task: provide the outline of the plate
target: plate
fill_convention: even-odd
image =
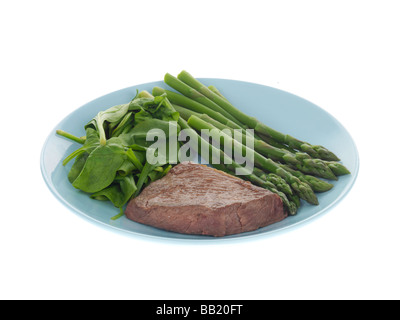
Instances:
[[[75,143],[56,135],[56,129],[61,129],[78,136],[85,136],[84,125],[100,111],[115,105],[129,102],[136,94],[136,90],[146,90],[150,92],[154,86],[168,88],[167,84],[161,81],[137,85],[107,94],[88,103],[73,112],[60,122],[50,134],[43,147],[41,157],[41,169],[44,180],[53,194],[70,210],[89,221],[93,222],[100,226],[130,235],[164,239],[214,241],[260,236],[264,236],[274,232],[286,230],[303,224],[325,213],[332,208],[349,192],[357,177],[359,165],[359,159],[356,145],[347,130],[333,117],[321,108],[306,100],[290,93],[263,85],[234,80],[202,78],[200,81],[207,85],[214,85],[238,108],[275,129],[311,143],[323,145],[338,155],[352,174],[339,177],[338,181],[333,182],[334,188],[328,192],[317,195],[320,202],[318,206],[309,205],[302,201],[302,205],[296,216],[290,217],[278,223],[250,232],[218,238],[198,235],[185,235],[162,230],[140,224],[123,217],[115,221],[109,220],[119,212],[111,203],[93,200],[86,194],[74,188],[69,182],[67,177],[71,164],[62,167],[62,160],[79,146]]]

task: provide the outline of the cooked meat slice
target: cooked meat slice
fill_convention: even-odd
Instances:
[[[255,230],[280,221],[288,216],[284,211],[282,201],[278,195],[243,180],[206,166],[189,162],[185,162],[177,165],[163,178],[152,183],[144,189],[140,195],[130,201],[125,213],[128,218],[137,222],[158,228],[185,234],[196,234],[216,236],[222,236]]]

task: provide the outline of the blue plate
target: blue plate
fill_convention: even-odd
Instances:
[[[214,85],[239,109],[278,130],[314,144],[323,145],[338,155],[352,174],[339,177],[339,181],[333,182],[334,188],[327,192],[318,195],[320,204],[316,206],[308,205],[303,201],[297,215],[275,224],[250,232],[219,238],[205,236],[187,235],[170,232],[136,223],[124,217],[115,221],[109,220],[119,212],[111,203],[93,200],[86,194],[74,188],[69,182],[67,177],[71,164],[65,167],[61,163],[64,158],[79,147],[79,145],[56,135],[56,129],[61,129],[78,136],[85,136],[84,125],[100,111],[115,105],[129,102],[136,94],[136,90],[146,90],[150,92],[154,86],[169,88],[162,82],[155,82],[134,86],[105,95],[86,104],[73,112],[57,125],[45,142],[41,157],[41,168],[44,179],[52,193],[69,209],[88,220],[103,226],[132,235],[166,239],[216,241],[265,235],[299,225],[326,212],[339,202],[348,193],[355,181],[358,173],[359,159],[355,144],[347,131],[335,118],[319,107],[295,95],[273,88],[257,84],[239,81],[220,79],[207,79],[199,79],[206,85]]]

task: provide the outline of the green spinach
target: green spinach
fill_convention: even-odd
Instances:
[[[80,148],[73,152],[63,161],[64,166],[75,157],[75,161],[70,170],[68,176],[70,183],[76,188],[90,194],[91,199],[111,201],[120,210],[120,214],[111,219],[115,219],[123,215],[123,206],[132,198],[138,195],[146,185],[163,177],[171,168],[168,157],[168,139],[177,138],[172,136],[173,132],[179,134],[180,128],[177,123],[179,116],[165,96],[161,96],[153,98],[140,98],[136,97],[129,103],[115,106],[100,112],[85,126],[86,136],[82,138],[78,138],[72,135],[59,130],[57,133],[76,142],[83,144]],[[147,141],[149,131],[154,129],[161,130],[164,134],[167,145],[166,155],[161,154],[157,163],[151,165],[146,159],[146,154],[153,141]],[[158,154],[165,151],[157,150]]]

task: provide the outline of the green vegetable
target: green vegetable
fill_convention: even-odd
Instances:
[[[142,94],[135,97],[130,103],[116,106],[100,112],[85,126],[86,134],[85,138],[79,138],[58,129],[57,134],[83,145],[72,153],[63,161],[64,166],[75,157],[76,159],[68,175],[68,179],[74,187],[90,194],[93,199],[111,201],[116,207],[120,208],[120,214],[111,219],[116,219],[124,213],[122,207],[133,197],[137,196],[145,185],[160,178],[170,170],[171,166],[167,154],[162,155],[158,149],[156,153],[161,155],[160,159],[166,160],[151,166],[146,160],[146,153],[153,142],[145,140],[150,130],[157,129],[163,131],[167,143],[173,132],[179,133],[180,128],[177,124],[179,116],[165,96],[154,97]]]
[[[58,130],[55,132],[59,135],[69,139],[73,141],[78,143],[83,144],[85,143],[85,139],[77,137],[73,135],[62,130]]]
[[[118,170],[126,159],[126,152],[123,147],[116,145],[108,144],[104,146],[101,145],[91,152],[87,159],[83,168],[78,177],[74,180],[73,185],[76,188],[89,193],[97,192],[109,186],[114,180]]]
[[[150,101],[145,102],[139,112],[135,114],[135,125],[147,119],[156,119],[164,121],[177,121],[179,118],[179,113],[174,110],[171,106],[169,102],[166,98],[166,96],[159,96],[152,98],[147,99]]]
[[[338,176],[350,174],[350,171],[342,164],[338,162],[332,161],[327,161],[325,162],[327,165],[336,176]]]
[[[106,137],[105,128],[104,128],[107,123],[115,123],[120,121],[126,114],[129,109],[129,104],[124,104],[122,105],[115,106],[105,111],[99,112],[93,120],[88,123],[85,127],[85,129],[91,126],[98,131],[100,139],[100,145],[105,146],[107,138]]]
[[[143,166],[141,161],[138,159],[136,154],[132,149],[128,149],[126,152],[127,156],[131,162],[134,167],[141,171],[143,170]],[[123,165],[127,166],[126,161],[125,161]],[[120,171],[121,169],[122,165],[119,169]]]
[[[332,152],[322,146],[316,145],[312,145],[306,142],[297,139],[291,136],[279,132],[265,125],[255,118],[247,115],[235,107],[224,98],[216,94],[207,87],[193,77],[186,71],[182,71],[178,76],[178,79],[197,92],[205,96],[218,105],[248,127],[254,129],[259,134],[268,136],[281,143],[289,145],[290,147],[307,153],[314,158],[331,161],[339,161],[339,158]],[[176,86],[173,88],[185,95],[188,90],[181,87]]]
[[[258,135],[258,139],[261,140],[262,140],[273,146],[278,148],[285,149],[293,153],[294,153],[297,151],[284,144],[278,142],[268,136],[263,136],[259,134]],[[229,102],[229,100],[224,96],[222,94],[216,87],[211,85],[207,87],[213,92]],[[257,136],[255,133],[255,137],[257,137]]]
[[[135,197],[138,196],[144,184],[146,179],[151,172],[157,165],[152,165],[148,162],[147,161],[139,177],[137,184],[137,189],[135,195]]]
[[[88,157],[89,157],[89,153],[87,152],[81,152],[76,158],[75,162],[72,167],[68,175],[68,179],[71,184],[73,183],[80,174],[82,171],[84,167]]]
[[[213,92],[222,98],[228,101],[229,100],[225,98],[222,94],[215,86],[211,85],[207,87],[209,88],[209,90]]]
[[[242,124],[229,112],[225,110],[202,94],[197,91],[184,83],[175,77],[168,73],[164,76],[164,82],[187,97],[221,114],[232,121],[240,125]],[[172,103],[181,104],[176,101],[171,100]],[[171,95],[169,92],[169,99]],[[174,99],[177,99],[176,95]]]
[[[336,176],[330,169],[331,164],[319,159],[314,159],[307,154],[298,152],[292,153],[285,149],[281,149],[270,145],[264,141],[247,136],[239,132],[235,133],[233,129],[216,121],[205,115],[201,115],[198,117],[220,130],[226,129],[231,131],[232,137],[236,138],[240,141],[247,141],[247,139],[251,139],[254,146],[255,151],[269,158],[286,163],[295,167],[301,172],[318,176],[326,179],[337,180]]]
[[[153,95],[158,96],[162,95],[166,95],[169,101],[175,105],[182,106],[195,112],[207,114],[211,117],[217,120],[234,128],[241,128],[241,126],[231,120],[224,115],[215,110],[211,109],[208,107],[198,102],[174,92],[158,87],[153,87]]]
[[[124,211],[122,207],[118,208],[120,209],[120,213],[119,214],[112,217],[109,219],[113,220],[113,221],[118,219],[124,216]]]
[[[119,169],[118,168],[117,175],[124,177],[132,173],[136,170],[138,170],[138,169],[133,163],[131,160],[125,160]],[[133,151],[129,149],[127,152],[128,154],[128,151]]]
[[[293,191],[290,186],[284,179],[277,175],[272,173],[267,174],[265,172],[258,168],[253,168],[253,173],[263,180],[268,181],[274,184],[278,190],[283,192],[287,195],[293,195]]]
[[[182,118],[187,121],[190,117],[192,115],[196,115],[199,117],[203,116],[204,114],[196,112],[193,111],[180,106],[175,104],[173,104],[174,109],[177,110]]]
[[[91,194],[91,198],[99,200],[108,200],[112,202],[116,207],[121,208],[128,202],[133,195],[137,188],[134,180],[133,175],[128,175],[123,177],[118,175],[112,185],[95,193]]]
[[[111,137],[115,137],[120,135],[120,134],[124,132],[125,129],[129,127],[131,123],[130,122],[133,116],[133,112],[128,112],[118,124],[112,131],[110,134]]]
[[[311,175],[307,175],[290,167],[290,166],[281,164],[281,167],[292,174],[298,178],[303,182],[308,184],[312,188],[314,192],[324,192],[328,191],[333,188],[333,185],[325,181]]]
[[[272,159],[285,162],[295,167],[303,173],[315,175],[326,179],[337,180],[336,176],[350,174],[350,171],[341,163],[333,161],[326,161],[312,158],[308,154],[296,152],[296,151],[279,143],[276,142],[272,139],[266,139],[272,143],[271,144],[259,139],[254,139],[254,144],[255,150],[264,155]],[[200,114],[188,111],[184,108],[180,107],[175,109],[184,114],[184,118],[188,119],[191,115],[195,115],[221,130],[226,129],[232,131],[232,137],[233,135],[233,128],[223,124],[207,115],[208,114]],[[242,136],[241,139],[245,139]]]

